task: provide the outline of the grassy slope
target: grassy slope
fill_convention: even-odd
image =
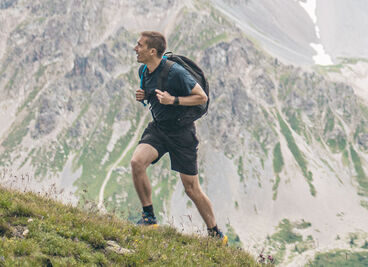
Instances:
[[[0,188],[0,266],[41,266],[51,262],[53,266],[137,266],[146,265],[161,266],[165,265],[176,266],[260,266],[252,257],[242,250],[222,246],[220,241],[205,237],[182,235],[172,228],[166,226],[155,229],[142,228],[120,220],[110,215],[101,216],[93,212],[87,212],[70,206],[66,206],[46,198],[30,193],[19,193]],[[127,255],[119,255],[107,249],[109,240],[116,241],[121,247],[136,251]]]

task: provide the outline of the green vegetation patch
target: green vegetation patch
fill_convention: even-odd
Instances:
[[[34,113],[30,112],[23,120],[19,125],[16,125],[12,127],[12,131],[11,132],[3,142],[2,145],[3,146],[7,149],[11,150],[21,143],[23,139],[27,134],[29,130],[29,126],[30,122],[34,119]]]
[[[282,157],[280,142],[278,142],[275,146],[273,152],[273,168],[275,173],[278,174],[281,172],[284,165],[283,155]]]
[[[287,125],[281,117],[279,113],[277,113],[278,119],[281,129],[281,131],[285,138],[287,142],[289,148],[298,164],[301,169],[303,174],[306,179],[310,189],[311,195],[314,196],[316,195],[316,191],[314,185],[312,184],[313,178],[312,172],[308,171],[307,167],[307,163],[302,153],[299,149],[292,134],[292,133]]]
[[[271,236],[267,236],[267,239],[265,243],[266,250],[265,253],[274,255],[276,265],[282,263],[285,259],[286,252],[287,250],[287,246],[293,245],[295,249],[292,249],[288,259],[289,260],[295,256],[304,252],[305,251],[315,248],[315,242],[312,236],[309,235],[305,238],[300,234],[295,231],[295,229],[302,230],[306,229],[311,227],[311,223],[307,222],[303,220],[294,222],[291,222],[286,218],[281,221],[277,227],[277,232]]]
[[[11,90],[18,74],[19,73],[19,69],[17,68],[14,72],[12,76],[8,82],[5,87],[5,90]]]
[[[330,108],[328,108],[326,112],[325,118],[326,124],[325,122],[324,134],[325,134],[332,131],[334,129],[335,123],[335,119],[333,114]]]
[[[321,267],[351,267],[368,266],[368,252],[353,252],[346,250],[338,250],[325,253],[317,253],[313,262],[309,262],[306,266]]]
[[[339,135],[334,139],[329,139],[328,138],[327,143],[333,153],[337,153],[343,151],[347,145],[345,137],[341,135]]]
[[[244,167],[243,158],[244,157],[240,156],[238,162],[238,167],[237,172],[240,178],[240,182],[243,182],[245,177],[244,172]]]
[[[10,191],[0,188],[0,266],[144,266],[148,265],[161,266],[260,266],[252,256],[242,250],[231,247],[223,247],[220,240],[194,235],[182,235],[171,227],[163,226],[156,229],[136,226],[118,219],[112,215],[103,215],[80,210],[31,193],[24,194]],[[110,250],[111,240],[121,247],[130,250],[131,254],[119,254]],[[21,212],[14,213],[19,207],[23,207]]]
[[[368,210],[368,201],[362,200],[361,199],[360,205]]]
[[[279,231],[271,236],[272,239],[281,243],[291,244],[293,243],[300,242],[302,241],[302,237],[301,235],[294,232],[293,231],[294,226],[293,225],[288,219],[284,219],[279,223],[278,228]]]
[[[355,170],[357,174],[356,178],[360,187],[360,189],[359,194],[361,195],[368,196],[368,179],[366,175],[362,166],[361,160],[359,156],[350,143],[350,153],[354,166]]]
[[[234,228],[228,223],[227,225],[226,223],[226,227],[227,231],[226,234],[228,237],[229,242],[230,246],[236,247],[238,248],[242,248],[243,246],[242,242],[241,242],[239,237],[236,233]]]
[[[42,89],[43,85],[42,86],[38,86],[34,87],[34,88],[29,94],[24,102],[20,108],[19,107],[17,113],[19,114],[28,104],[32,102],[40,91]]]
[[[300,134],[303,128],[304,128],[302,124],[301,114],[299,109],[295,110],[290,110],[292,109],[285,111],[285,115],[287,116],[287,119],[292,129],[299,134]]]
[[[276,200],[277,198],[278,191],[277,190],[281,179],[280,178],[278,174],[276,177],[276,180],[272,188],[273,192],[273,200]]]

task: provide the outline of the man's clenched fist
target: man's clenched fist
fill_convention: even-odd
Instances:
[[[165,91],[163,92],[158,89],[155,90],[155,91],[157,95],[157,97],[160,103],[165,105],[169,105],[174,103],[175,97],[170,95],[167,91]]]

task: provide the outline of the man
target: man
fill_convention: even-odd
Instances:
[[[141,225],[157,225],[157,221],[153,210],[151,194],[151,186],[146,171],[148,166],[157,162],[165,153],[169,152],[172,170],[179,172],[186,193],[195,204],[207,226],[209,235],[222,239],[223,243],[227,244],[227,237],[218,229],[210,201],[201,188],[199,183],[197,161],[197,149],[198,143],[194,122],[180,128],[174,123],[185,107],[204,104],[208,99],[206,94],[202,88],[184,68],[175,62],[170,69],[167,80],[167,91],[158,90],[157,82],[160,72],[168,59],[161,58],[166,49],[166,39],[160,32],[144,31],[141,35],[134,49],[137,55],[137,61],[144,64],[139,68],[139,76],[143,78],[144,89],[136,90],[136,101],[148,100],[153,118],[145,130],[131,160],[132,176],[136,191],[143,207],[142,219],[137,223]]]

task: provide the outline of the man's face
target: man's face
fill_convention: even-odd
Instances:
[[[135,51],[137,55],[137,62],[142,63],[147,63],[154,55],[154,53],[153,48],[149,49],[147,46],[146,39],[147,41],[147,37],[143,36],[142,35],[138,41],[137,40],[137,44],[134,48]]]

